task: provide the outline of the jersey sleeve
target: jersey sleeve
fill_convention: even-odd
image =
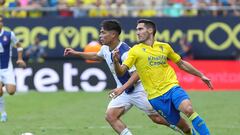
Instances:
[[[126,52],[122,55],[121,60],[124,61],[126,60],[128,56],[128,52]],[[128,71],[131,73],[135,71],[136,71],[136,70],[135,66],[132,66]]]
[[[16,37],[14,33],[14,32],[11,31],[11,44],[12,46],[16,45],[19,41]]]
[[[104,48],[104,47],[103,45],[97,53],[98,56],[104,58],[103,52]]]
[[[181,58],[180,55],[179,55],[175,52],[174,51],[170,45],[167,46],[169,51],[168,56],[169,59],[175,63],[179,62]]]
[[[134,47],[130,49],[128,53],[128,57],[124,60],[123,64],[125,65],[130,69],[134,64],[136,60],[136,57]]]

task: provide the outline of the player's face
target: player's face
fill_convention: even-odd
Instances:
[[[136,31],[137,29],[136,33],[138,38],[138,40],[140,43],[144,42],[149,39],[150,35],[149,31],[147,27],[146,28],[144,23],[139,23],[137,26]]]
[[[110,44],[113,39],[113,32],[111,31],[104,30],[102,27],[100,31],[99,39],[101,43],[101,44],[106,45],[110,45]]]
[[[2,29],[3,25],[3,19],[4,18],[0,17],[0,29]]]

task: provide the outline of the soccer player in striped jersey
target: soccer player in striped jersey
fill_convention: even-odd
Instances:
[[[16,62],[20,67],[25,67],[26,65],[22,58],[22,54],[23,48],[21,48],[21,46],[15,35],[12,31],[7,31],[3,29],[3,18],[4,17],[0,16],[0,108],[1,116],[0,121],[2,122],[6,122],[7,120],[7,114],[5,110],[5,105],[3,97],[3,86],[5,86],[7,92],[11,95],[12,95],[15,93],[16,89],[15,77],[11,58],[12,54],[12,49],[16,44],[18,54],[18,58]]]
[[[114,49],[120,49],[121,61],[123,61],[127,57],[127,53],[130,48],[127,44],[119,40],[119,36],[121,32],[121,28],[119,23],[115,20],[106,20],[102,22],[100,33],[100,42],[103,44],[99,52],[93,53],[95,52],[78,52],[70,48],[66,48],[64,52],[64,56],[75,56],[90,60],[101,61],[105,60],[115,80],[118,87],[124,87],[125,91],[116,98],[112,99],[109,104],[106,111],[106,120],[118,134],[123,135],[133,135],[130,131],[120,118],[123,114],[129,110],[132,106],[136,106],[139,109],[145,112],[154,123],[165,125],[179,132],[183,132],[181,130],[170,124],[154,110],[148,101],[147,96],[137,75],[134,68],[129,69],[122,77],[117,76],[115,72],[113,64],[112,53]],[[182,118],[182,123],[185,124],[185,128],[190,129],[184,120]]]
[[[139,43],[129,50],[128,56],[122,64],[118,57],[119,53],[117,50],[113,53],[115,70],[118,75],[122,76],[130,68],[134,65],[145,89],[148,95],[148,99],[154,109],[164,116],[169,123],[174,125],[181,126],[180,121],[180,112],[184,113],[189,119],[191,121],[194,128],[200,135],[210,135],[209,129],[204,121],[193,109],[192,104],[188,95],[179,85],[176,74],[173,69],[168,63],[167,60],[169,59],[176,63],[179,68],[183,70],[200,78],[203,82],[207,84],[209,88],[214,89],[209,78],[195,68],[189,63],[181,59],[181,58],[178,54],[174,52],[170,45],[166,43],[155,41],[154,38],[156,31],[156,27],[155,23],[150,20],[142,19],[137,22],[137,35]],[[193,129],[189,134],[195,134]]]

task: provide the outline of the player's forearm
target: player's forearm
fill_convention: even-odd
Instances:
[[[134,72],[129,79],[129,80],[121,87],[125,90],[131,87],[136,83],[137,83],[137,82],[139,79],[139,77],[137,73],[135,72]]]
[[[18,59],[18,60],[22,60],[23,58],[23,48],[22,48],[20,43],[17,43],[16,48],[17,46]]]
[[[123,76],[126,71],[124,70],[124,66],[126,65],[119,65],[121,64],[117,61],[114,61],[114,65],[115,71],[118,76]]]
[[[88,53],[82,52],[77,52],[72,56],[79,57],[80,57],[87,60],[97,60],[95,61],[100,60],[98,56],[97,57],[97,53],[93,52],[86,52]]]
[[[23,60],[23,56],[22,58],[23,54],[23,51],[18,51],[18,60]]]
[[[201,78],[203,75],[203,73],[202,73],[194,67],[189,63],[183,60],[181,60],[181,64],[180,62],[178,66],[181,67],[179,68],[193,75],[197,76]]]

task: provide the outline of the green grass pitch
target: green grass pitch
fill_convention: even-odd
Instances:
[[[5,96],[6,103],[6,107],[8,114],[8,123],[0,123],[0,135],[20,135],[25,132],[31,132],[35,135],[112,135],[116,134],[104,119],[105,114],[105,110],[109,101],[108,92],[92,93],[81,92],[73,93],[60,92],[52,93],[46,93],[31,92],[27,93],[19,93],[13,96]],[[192,100],[194,109],[203,117],[210,129],[212,135],[240,135],[240,92],[197,92],[193,92],[188,92]],[[122,119],[130,128],[134,135],[179,135],[164,126],[160,126],[151,122],[145,114],[134,107],[134,108],[124,115]]]

